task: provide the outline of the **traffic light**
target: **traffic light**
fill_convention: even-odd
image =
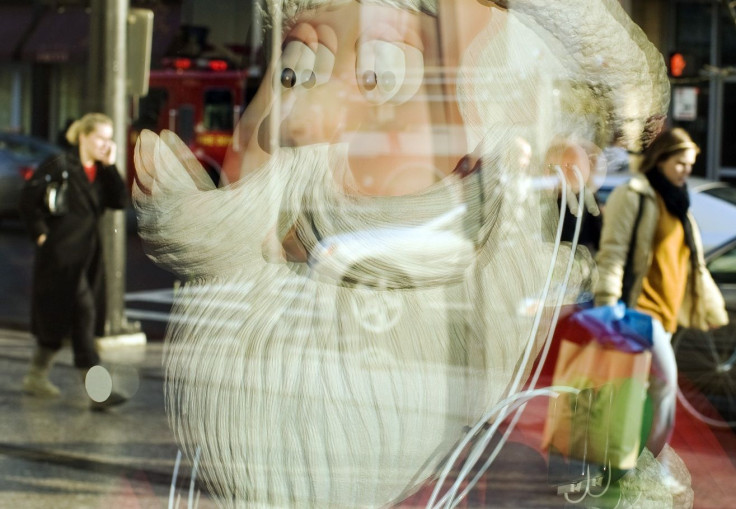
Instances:
[[[694,77],[698,75],[700,69],[700,65],[697,58],[694,54],[685,52],[675,51],[670,54],[668,64],[668,70],[669,76],[675,78]]]
[[[687,67],[687,61],[685,57],[682,53],[676,52],[670,56],[669,65],[669,69],[671,77],[682,77],[684,72]]]

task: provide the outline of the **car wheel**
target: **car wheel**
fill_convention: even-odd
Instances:
[[[377,275],[362,278],[356,277],[356,274],[374,274],[375,271],[361,271],[359,266],[352,266],[343,278],[343,285],[355,289],[351,303],[353,314],[358,320],[362,328],[374,333],[382,333],[388,331],[397,324],[403,313],[403,301],[400,292],[390,286],[388,279]],[[408,275],[394,275],[390,280],[409,282]],[[368,266],[374,266],[367,263]]]

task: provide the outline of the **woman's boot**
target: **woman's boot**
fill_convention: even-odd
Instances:
[[[56,352],[46,348],[40,347],[36,347],[32,356],[30,366],[28,372],[23,379],[23,391],[36,397],[49,398],[59,397],[60,393],[59,388],[52,383],[48,377],[52,364],[53,358]]]

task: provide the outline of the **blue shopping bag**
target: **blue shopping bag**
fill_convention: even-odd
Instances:
[[[653,335],[652,316],[627,307],[622,301],[612,306],[601,306],[583,309],[572,314],[558,329],[559,336],[579,344],[585,344],[591,341],[595,341],[602,347],[615,349],[619,351],[633,353],[651,350],[653,343]]]

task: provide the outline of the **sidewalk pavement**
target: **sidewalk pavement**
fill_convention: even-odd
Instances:
[[[129,402],[105,412],[90,412],[88,398],[72,364],[70,348],[64,348],[60,353],[51,374],[51,380],[62,389],[62,397],[52,400],[42,400],[25,395],[21,389],[21,380],[26,370],[34,339],[26,332],[0,329],[0,440],[0,507],[73,509],[124,508],[211,508],[215,503],[191,481],[196,478],[187,460],[177,461],[178,450],[166,419],[163,393],[162,342],[107,348],[102,352],[103,361],[121,367],[122,380],[127,390],[137,390]]]
[[[62,396],[54,400],[41,400],[24,395],[21,389],[21,380],[26,370],[34,342],[28,332],[0,329],[0,508],[37,509],[102,509],[215,508],[214,502],[198,485],[196,476],[187,460],[177,463],[178,450],[167,422],[164,408],[162,360],[163,344],[159,342],[111,348],[102,351],[103,361],[125,367],[127,388],[139,387],[129,402],[106,412],[92,412],[77,372],[72,365],[70,348],[63,348],[50,377],[62,390]],[[736,472],[736,436],[732,431],[712,429],[692,417],[678,405],[677,424],[671,445],[684,461],[691,473],[697,508],[736,507],[736,499],[732,487]],[[538,446],[547,405],[534,401],[527,408],[524,419],[517,427],[517,439],[531,447]]]

